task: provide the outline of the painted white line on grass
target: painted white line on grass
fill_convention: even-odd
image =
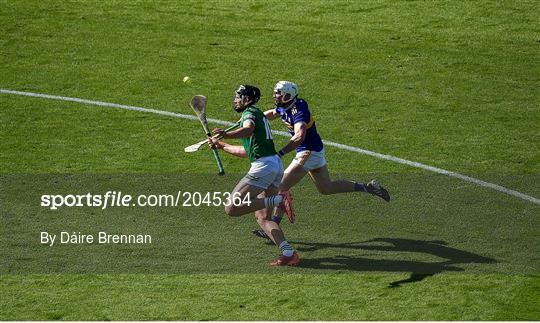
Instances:
[[[323,140],[324,144],[327,145],[375,157],[381,159],[387,160],[406,165],[418,168],[460,179],[467,182],[473,183],[477,185],[496,190],[534,203],[540,205],[540,199],[530,196],[514,190],[508,189],[502,186],[484,181],[454,172],[431,166],[416,162],[407,160],[400,158],[354,147]]]
[[[330,146],[349,151],[371,156],[377,158],[394,162],[460,179],[464,181],[488,188],[540,205],[540,199],[536,198],[514,190],[508,189],[502,186],[484,181],[464,175],[439,168],[408,160],[367,150],[330,141],[325,140],[324,144]],[[76,98],[51,95],[11,90],[5,89],[0,89],[0,93],[33,97],[73,102],[84,104],[124,109],[129,110],[150,113],[179,118],[194,120],[199,120],[196,116],[133,106]],[[225,125],[231,125],[234,123],[221,120],[209,118],[208,121],[216,124]],[[280,131],[271,131],[275,134],[285,136],[289,136],[288,132]]]

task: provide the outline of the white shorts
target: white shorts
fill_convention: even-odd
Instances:
[[[281,160],[278,155],[274,155],[260,158],[251,163],[251,167],[247,175],[240,181],[247,184],[265,189],[272,185],[276,187],[280,185],[283,175],[283,166]]]
[[[326,165],[325,154],[324,147],[320,152],[312,151],[302,151],[297,153],[291,164],[301,165],[306,172],[311,170],[320,168]]]

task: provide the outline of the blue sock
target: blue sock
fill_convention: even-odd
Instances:
[[[278,224],[280,224],[281,220],[282,220],[282,216],[275,215],[274,214],[271,218],[272,221]]]
[[[364,184],[359,182],[355,182],[354,187],[355,191],[360,191],[365,192],[367,191],[365,186]]]

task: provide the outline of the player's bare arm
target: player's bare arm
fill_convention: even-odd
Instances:
[[[219,140],[214,137],[210,137],[208,140],[208,143],[211,148],[215,148],[220,149],[232,155],[243,158],[247,158],[248,157],[246,152],[243,146],[233,145],[224,142]]]
[[[270,120],[271,120],[275,119],[279,117],[279,113],[275,110],[277,109],[272,109],[264,112],[265,117]]]
[[[304,142],[306,135],[306,124],[303,122],[298,122],[294,124],[294,134],[290,140],[279,152],[280,155],[283,155],[289,152],[294,150],[303,142]]]
[[[255,129],[255,125],[250,121],[246,120],[241,128],[228,132],[220,128],[214,129],[213,132],[214,136],[216,136],[220,137],[220,136],[225,139],[237,139],[249,137],[252,135]]]

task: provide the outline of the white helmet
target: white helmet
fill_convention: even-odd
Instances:
[[[279,91],[284,97],[288,94],[290,95],[288,100],[284,100],[283,102],[286,103],[296,98],[298,94],[298,87],[295,83],[287,81],[279,81],[274,87],[274,92]]]

